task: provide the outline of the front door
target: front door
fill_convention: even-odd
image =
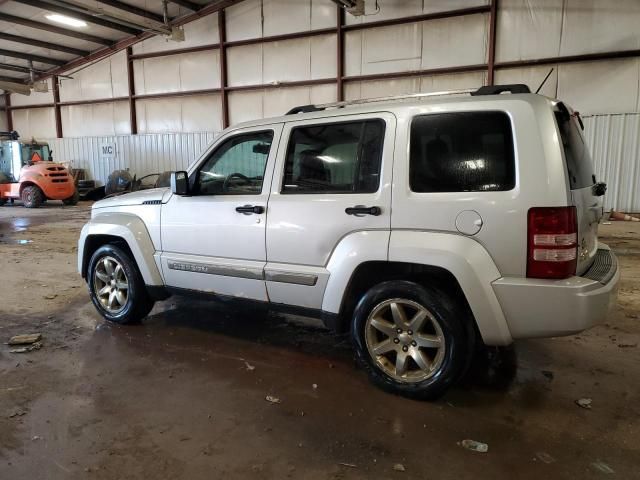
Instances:
[[[266,258],[265,236],[267,203],[277,148],[283,124],[277,124],[256,128],[236,130],[222,137],[189,172],[190,196],[172,195],[167,204],[163,205],[161,214],[162,268],[166,284],[172,287],[268,301],[263,274]]]

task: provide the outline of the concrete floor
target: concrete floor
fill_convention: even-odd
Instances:
[[[617,306],[605,324],[575,337],[517,342],[517,371],[514,380],[492,387],[472,378],[433,404],[398,398],[375,389],[355,366],[348,341],[300,319],[232,313],[214,304],[174,298],[158,304],[142,326],[122,327],[105,324],[90,304],[84,284],[75,271],[77,236],[89,214],[88,204],[67,208],[53,202],[42,209],[28,210],[16,205],[0,208],[0,271],[3,295],[0,304],[0,342],[18,333],[43,332],[43,348],[29,353],[11,354],[7,345],[0,345],[0,479],[164,479],[261,478],[362,479],[366,478],[477,479],[595,479],[610,475],[628,479],[640,477],[640,224],[620,223],[601,227],[601,238],[619,254],[623,278]],[[458,445],[465,438],[488,443],[489,453],[470,452]],[[583,409],[573,402],[581,397],[593,398],[592,409]],[[265,401],[267,394],[282,399],[278,405]],[[504,372],[516,366],[505,357]],[[394,464],[403,464],[405,471],[394,471]]]

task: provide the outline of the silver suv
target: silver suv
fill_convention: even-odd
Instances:
[[[414,398],[436,398],[463,375],[477,345],[506,346],[516,339],[565,335],[583,330],[604,319],[619,279],[616,257],[596,239],[605,185],[596,182],[578,114],[560,101],[533,94],[523,85],[506,85],[453,95],[430,94],[296,108],[282,117],[246,123],[225,130],[187,171],[173,173],[171,189],[155,189],[113,197],[96,203],[79,239],[79,270],[88,283],[91,299],[104,319],[121,324],[139,321],[149,313],[155,301],[176,293],[202,292],[318,317],[334,331],[350,332],[359,361],[377,386]]]

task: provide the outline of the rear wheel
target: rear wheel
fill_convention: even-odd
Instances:
[[[377,284],[365,294],[356,307],[352,323],[352,336],[358,360],[368,374],[373,383],[390,392],[413,398],[427,400],[438,398],[460,377],[467,367],[469,357],[473,352],[474,336],[468,333],[473,330],[467,327],[469,320],[464,308],[455,303],[447,293],[409,281],[390,281]]]
[[[4,206],[7,202],[7,200],[2,198],[0,198],[0,206]]]
[[[63,204],[72,206],[77,204],[79,200],[79,194],[77,190],[74,190],[74,194],[70,197],[66,199],[63,200]]]
[[[44,200],[44,196],[42,191],[37,186],[33,185],[29,185],[23,189],[21,195],[21,199],[23,203],[26,208],[37,208],[41,206]]]
[[[93,254],[88,267],[87,278],[91,299],[98,311],[106,320],[117,323],[124,324],[140,322],[151,310],[155,302],[149,297],[142,277],[134,260],[119,246],[109,244],[101,247]]]

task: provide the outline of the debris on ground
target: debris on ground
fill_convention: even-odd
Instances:
[[[248,371],[252,371],[255,370],[255,366],[253,365],[252,365],[246,361],[244,361],[246,370]]]
[[[461,442],[461,444],[463,447],[469,450],[477,452],[484,453],[488,452],[489,446],[485,443],[484,443],[469,439],[466,439]]]
[[[399,463],[398,463],[393,466],[393,470],[396,471],[401,472],[405,472],[406,470],[405,466],[403,464]]]
[[[603,462],[599,461],[596,461],[591,464],[593,467],[603,473],[608,474],[614,474],[615,472],[612,468]]]
[[[351,468],[357,468],[357,465],[355,464],[340,462],[339,461],[338,465]]]
[[[592,399],[590,398],[582,398],[575,401],[575,403],[579,406],[586,409],[591,409]]]
[[[543,376],[547,378],[550,381],[554,379],[554,374],[552,371],[546,370],[542,370],[541,372]]]
[[[632,343],[634,344],[628,343],[619,343],[618,346],[620,348],[633,348],[637,347],[637,343]]]
[[[549,464],[555,462],[555,458],[553,457],[549,454],[545,452],[537,452],[535,457],[544,463]]]
[[[48,294],[50,295],[45,295],[44,298],[48,300],[52,300],[56,298],[58,296],[55,294]]]
[[[315,391],[318,387],[318,385],[314,383],[313,385],[312,383],[312,387]]]
[[[265,400],[273,404],[277,404],[281,403],[281,399],[280,399],[277,397],[269,395],[268,394],[265,398]]]
[[[9,353],[26,353],[30,352],[34,350],[38,350],[43,347],[41,342],[36,342],[32,344],[27,346],[16,348],[10,350]]]
[[[13,336],[9,341],[8,344],[12,346],[15,345],[29,345],[39,341],[42,339],[42,335],[39,332],[34,334],[25,334]]]
[[[9,414],[8,418],[20,417],[25,415],[28,413],[24,410],[20,409],[16,409],[10,414]]]

